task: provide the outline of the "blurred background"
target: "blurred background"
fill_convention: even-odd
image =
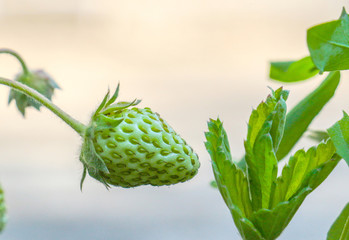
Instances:
[[[296,59],[309,55],[306,44],[306,29],[314,25],[339,18],[343,6],[349,7],[346,0],[243,1],[231,0],[210,1],[204,0],[178,1],[160,0],[137,1],[101,0],[0,0],[0,46],[14,49],[22,55],[31,69],[42,68],[51,74],[63,90],[57,91],[53,99],[56,104],[81,121],[87,123],[92,112],[102,100],[108,88],[114,89],[119,81],[121,85],[120,100],[142,99],[141,107],[148,106],[163,116],[168,122],[200,155],[201,167],[197,176],[189,182],[168,187],[140,187],[132,189],[113,188],[108,192],[100,183],[88,178],[81,193],[79,189],[82,166],[78,159],[81,140],[77,134],[45,108],[40,112],[30,109],[24,120],[13,105],[7,107],[8,87],[0,87],[0,180],[6,193],[9,218],[7,227],[0,237],[7,240],[33,239],[68,240],[77,239],[164,240],[183,240],[240,239],[230,214],[217,190],[210,187],[209,183],[213,178],[209,156],[204,147],[204,133],[208,119],[219,117],[224,121],[234,156],[239,159],[243,153],[243,143],[247,130],[247,122],[251,111],[270,91],[267,86],[278,88],[281,84],[268,80],[268,61]],[[348,185],[349,177],[347,165],[342,161],[325,182],[307,198],[280,239],[285,240],[298,239],[315,240],[324,239],[331,224],[349,199]],[[349,73],[343,73],[341,83],[334,98],[312,124],[311,129],[326,129],[342,116],[342,110],[349,111]],[[302,83],[284,86],[291,91],[287,106],[292,107],[322,81],[324,75]],[[21,69],[13,56],[0,55],[0,76],[11,78]],[[315,143],[304,138],[295,148],[307,148]]]

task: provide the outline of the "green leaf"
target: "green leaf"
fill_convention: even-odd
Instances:
[[[287,226],[306,197],[310,193],[323,182],[332,171],[341,158],[334,154],[336,149],[330,139],[327,143],[321,143],[316,149],[315,147],[311,148],[306,152],[303,150],[298,151],[290,160],[289,164],[285,166],[280,177],[276,181],[275,191],[271,195],[272,200],[268,209],[264,208],[254,212],[250,218],[251,221],[265,239],[270,240],[276,239]]]
[[[300,150],[295,153],[290,159],[287,165],[285,165],[282,171],[282,175],[277,179],[274,194],[272,198],[271,206],[272,208],[281,202],[287,201],[291,198],[304,187],[309,187],[308,185],[304,186],[306,184],[310,184],[309,181],[310,181],[309,177],[313,172],[318,170],[324,164],[330,161],[335,153],[336,150],[331,140],[329,140],[325,143],[320,143],[317,147],[311,147],[308,151]],[[316,185],[313,179],[312,188]],[[328,177],[327,176],[328,174],[324,172],[324,176]],[[320,176],[317,177],[320,179]]]
[[[274,152],[272,147],[273,143],[270,135],[266,134],[259,138],[256,142],[254,149],[250,149],[250,148],[245,141],[246,157],[246,161],[248,165],[248,175],[250,183],[250,187],[252,199],[253,210],[255,211],[261,208],[268,208],[270,199],[270,194],[272,191],[273,183],[276,179],[277,175],[277,160]]]
[[[347,204],[333,224],[330,229],[327,236],[327,240],[348,240],[349,238],[349,203],[347,203]]]
[[[331,72],[321,84],[313,91],[302,100],[287,114],[285,127],[283,137],[280,144],[276,155],[279,161],[283,159],[290,151],[293,147],[298,141],[307,129],[312,121],[319,113],[326,104],[333,96],[336,90],[340,80],[340,72]]]
[[[337,122],[331,127],[327,130],[336,148],[337,152],[347,163],[349,166],[349,118],[348,114],[344,112],[344,115],[342,119]]]
[[[265,240],[260,233],[249,219],[242,217],[238,210],[237,210],[235,206],[232,206],[231,211],[232,217],[233,215],[234,222],[243,240]]]
[[[205,132],[206,140],[205,145],[211,157],[213,170],[218,188],[225,202],[231,213],[238,230],[244,240],[264,240],[258,231],[250,221],[248,218],[252,213],[252,207],[249,193],[248,182],[244,172],[237,167],[232,161],[228,139],[222,123],[219,119],[215,120],[211,119],[208,125],[209,132]]]
[[[275,208],[271,209],[261,209],[258,211],[253,213],[251,220],[254,225],[259,231],[266,240],[273,240],[277,238],[287,226],[307,195],[311,190],[310,188],[305,188],[296,196],[289,201],[279,203]]]
[[[313,120],[327,103],[333,97],[336,90],[338,86],[340,79],[340,72],[331,72],[319,86],[303,99],[287,114],[283,137],[278,147],[276,154],[278,161],[280,161],[287,155],[302,136],[307,129],[310,124]],[[244,156],[237,164],[240,168],[245,169],[246,167],[246,161]]]
[[[277,90],[267,97],[266,101],[258,105],[257,109],[252,111],[248,124],[247,142],[252,148],[256,139],[263,127],[268,117],[272,124],[271,128],[266,133],[270,131],[273,142],[273,147],[278,147],[283,133],[283,124],[285,120],[286,108],[286,102],[289,92],[279,88]]]
[[[342,159],[339,155],[335,154],[334,154],[331,159],[327,161],[321,165],[317,168],[310,172],[304,182],[302,187],[309,187],[313,190],[317,188],[329,175],[337,165],[340,160]]]
[[[276,184],[274,195],[271,206],[272,208],[281,202],[287,201],[295,194],[299,191],[302,186],[304,181],[310,172],[317,168],[322,164],[331,159],[336,150],[331,140],[326,143],[320,143],[317,148],[313,147],[306,152],[302,150],[297,151],[290,159],[288,163],[282,170],[282,175],[277,179]]]
[[[251,201],[250,203],[248,184],[247,179],[243,171],[240,170],[232,161],[227,136],[222,123],[219,119],[215,120],[211,120],[208,124],[209,132],[204,133],[207,141],[205,144],[208,151],[211,157],[213,170],[216,182],[222,196],[229,209],[234,205],[243,217],[248,217],[252,212]]]
[[[275,107],[272,122],[272,126],[270,130],[270,135],[272,136],[273,146],[273,150],[276,152],[278,149],[284,133],[285,124],[286,120],[287,106],[285,100],[287,99],[280,98],[278,102]],[[288,91],[287,94],[288,96]]]
[[[310,56],[301,59],[297,61],[279,62],[271,62],[270,65],[270,75],[269,73],[270,78],[278,81],[285,82],[296,82],[308,79],[314,76],[319,73],[319,71],[314,64]]]
[[[331,71],[344,70],[349,69],[349,17],[344,8],[343,9],[341,16],[338,20],[325,23],[318,25],[308,29],[307,34],[307,41],[309,50],[313,61],[317,68],[322,72],[327,71]]]
[[[285,100],[288,96],[288,92],[284,91],[280,88],[274,92],[267,98],[266,102],[262,102],[257,108],[258,109],[252,111],[248,126],[248,135],[244,145],[246,152],[245,158],[248,166],[248,177],[249,179],[253,210],[255,211],[262,208],[268,208],[274,180],[275,182],[277,175],[277,160],[275,154],[275,152],[282,137],[286,113],[286,107]]]
[[[307,196],[326,179],[338,163],[341,157],[336,154],[336,149],[330,138],[326,143],[321,143],[316,147],[311,148],[307,151],[300,150],[291,158],[289,164],[284,167],[281,176],[277,178],[277,161],[275,153],[281,138],[283,139],[283,127],[285,123],[286,107],[285,100],[288,92],[279,89],[274,92],[252,112],[249,122],[247,138],[245,142],[247,174],[232,161],[227,135],[220,120],[211,120],[208,124],[209,131],[205,133],[207,141],[205,145],[212,159],[212,165],[217,186],[223,198],[231,213],[235,223],[243,239],[254,240],[273,240],[278,237],[291,220],[299,207]]]

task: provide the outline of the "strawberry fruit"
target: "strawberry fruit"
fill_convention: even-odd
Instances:
[[[113,96],[109,100],[109,93],[107,94],[102,103],[93,115],[90,123],[86,131],[82,148],[80,159],[84,166],[84,171],[82,183],[86,175],[86,171],[93,177],[103,183],[108,187],[111,185],[124,187],[126,188],[149,184],[154,186],[169,185],[189,180],[196,174],[200,165],[197,154],[193,152],[192,148],[156,113],[149,108],[140,109],[135,107],[140,101],[114,103],[118,95],[119,85]]]
[[[0,185],[0,233],[4,228],[5,226],[7,221],[6,210],[5,202],[4,198],[4,194],[3,190]]]

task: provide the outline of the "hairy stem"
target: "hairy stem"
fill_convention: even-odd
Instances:
[[[56,115],[60,118],[76,131],[79,135],[83,137],[86,129],[86,126],[70,116],[66,113],[44,96],[35,90],[19,82],[0,77],[0,84],[6,85],[34,99],[50,110]]]
[[[1,49],[0,50],[0,54],[2,53],[9,54],[15,57],[20,63],[22,67],[23,71],[23,73],[27,75],[28,73],[29,75],[29,71],[22,57],[16,52],[12,50],[3,48]]]

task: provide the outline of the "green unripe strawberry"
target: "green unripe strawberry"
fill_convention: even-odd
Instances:
[[[155,186],[168,185],[186,181],[192,178],[197,172],[200,165],[197,156],[188,144],[156,113],[152,112],[150,108],[141,109],[132,106],[138,105],[139,101],[114,103],[117,97],[119,86],[113,96],[109,101],[108,94],[93,116],[91,122],[88,127],[85,136],[80,159],[84,165],[85,171],[82,181],[83,180],[87,170],[90,175],[103,183],[107,186],[111,185],[124,187],[126,188],[149,184]]]
[[[4,193],[0,185],[0,233],[3,230],[6,224],[7,220],[6,213],[6,209],[4,197]]]
[[[55,89],[59,89],[59,87],[56,83],[47,73],[42,70],[38,70],[30,72],[18,74],[15,79],[15,80],[24,84],[32,88],[51,100],[54,90]],[[12,100],[15,100],[18,109],[24,117],[26,108],[31,106],[39,110],[41,105],[40,103],[22,93],[12,89],[10,91],[8,104],[10,104]]]

